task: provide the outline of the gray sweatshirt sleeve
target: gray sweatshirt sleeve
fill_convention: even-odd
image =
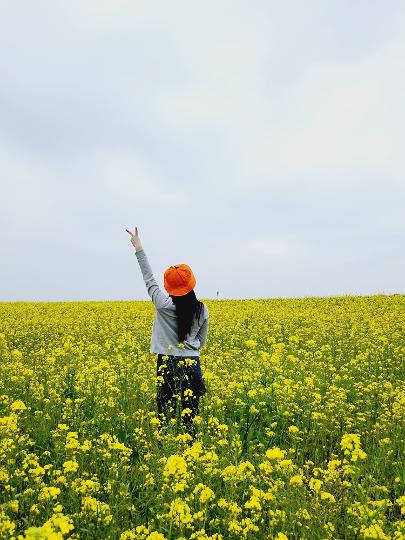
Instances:
[[[209,323],[209,316],[207,312],[207,316],[204,321],[202,325],[198,331],[196,337],[199,339],[200,343],[200,347],[202,347],[205,343],[207,339]],[[207,309],[206,307],[207,311],[208,313],[208,307]]]
[[[135,252],[143,277],[148,293],[157,309],[161,309],[167,307],[172,304],[172,300],[169,296],[162,292],[157,283],[154,277],[148,260],[145,252],[143,249]]]

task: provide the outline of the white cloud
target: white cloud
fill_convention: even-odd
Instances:
[[[261,257],[265,258],[270,257],[272,261],[285,260],[293,258],[297,258],[302,255],[300,245],[291,237],[257,237],[247,244],[247,248],[251,253],[253,257],[261,258]]]
[[[385,4],[321,2],[282,4],[274,2],[175,2],[86,1],[27,3],[23,13],[17,4],[8,3],[0,22],[0,117],[0,171],[2,186],[2,248],[9,256],[10,276],[19,275],[21,242],[25,239],[27,219],[35,242],[28,244],[30,270],[40,273],[45,293],[56,266],[88,297],[81,273],[92,275],[97,267],[100,287],[107,287],[111,297],[125,297],[125,288],[113,280],[127,245],[120,235],[124,227],[138,224],[150,242],[151,256],[162,269],[171,256],[192,261],[207,293],[219,285],[233,296],[263,294],[269,267],[276,275],[268,294],[312,291],[366,286],[376,291],[385,286],[383,269],[371,273],[370,260],[388,260],[386,278],[393,287],[400,287],[403,261],[399,246],[404,233],[405,166],[401,144],[405,137],[404,85],[405,11],[399,3]],[[6,285],[16,295],[24,282],[22,272],[18,283]],[[343,281],[339,268],[346,263],[352,268]],[[136,293],[145,296],[141,281]],[[107,297],[95,287],[92,294]],[[69,245],[58,243],[70,235]],[[253,272],[255,280],[245,280]]]
[[[10,145],[0,144],[0,167],[2,179],[2,207],[1,220],[3,233],[25,235],[34,231],[36,235],[52,234],[53,227],[57,225],[61,234],[64,227],[69,228],[89,216],[95,219],[94,226],[98,227],[111,217],[110,212],[115,213],[120,207],[123,212],[133,208],[134,215],[142,208],[153,208],[156,213],[163,212],[168,208],[181,209],[182,205],[190,203],[190,194],[179,188],[174,187],[156,172],[151,164],[143,157],[128,150],[111,148],[79,154],[63,168],[53,160]]]

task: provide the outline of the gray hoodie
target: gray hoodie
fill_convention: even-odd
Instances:
[[[178,327],[176,309],[171,297],[161,291],[154,277],[144,249],[135,252],[144,280],[149,295],[154,303],[156,310],[152,331],[150,352],[156,354],[171,355],[188,357],[191,356],[200,356],[200,349],[205,343],[207,338],[209,321],[208,307],[204,304],[204,312],[201,314],[199,322],[194,316],[193,324],[184,342],[184,348],[178,348],[179,342],[177,332]],[[168,347],[172,344],[172,348]]]

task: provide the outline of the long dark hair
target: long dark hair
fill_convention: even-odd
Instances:
[[[169,295],[172,299],[176,307],[176,310],[178,322],[178,335],[179,343],[183,342],[191,328],[194,316],[199,320],[204,308],[204,304],[197,300],[194,290],[189,291],[186,295],[178,296]]]

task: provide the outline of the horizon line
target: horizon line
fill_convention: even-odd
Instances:
[[[387,293],[381,292],[383,293],[362,294],[346,293],[327,295],[288,296],[260,297],[255,297],[237,298],[231,297],[227,298],[209,297],[200,297],[200,300],[219,301],[227,301],[278,300],[286,299],[287,300],[316,298],[320,299],[333,298],[342,298],[346,297],[361,298],[365,298],[381,296],[405,296],[404,292]],[[27,303],[84,303],[131,302],[153,302],[150,298],[148,299],[128,299],[124,300],[120,299],[105,299],[101,300],[91,299],[67,300],[0,300],[0,304]]]

